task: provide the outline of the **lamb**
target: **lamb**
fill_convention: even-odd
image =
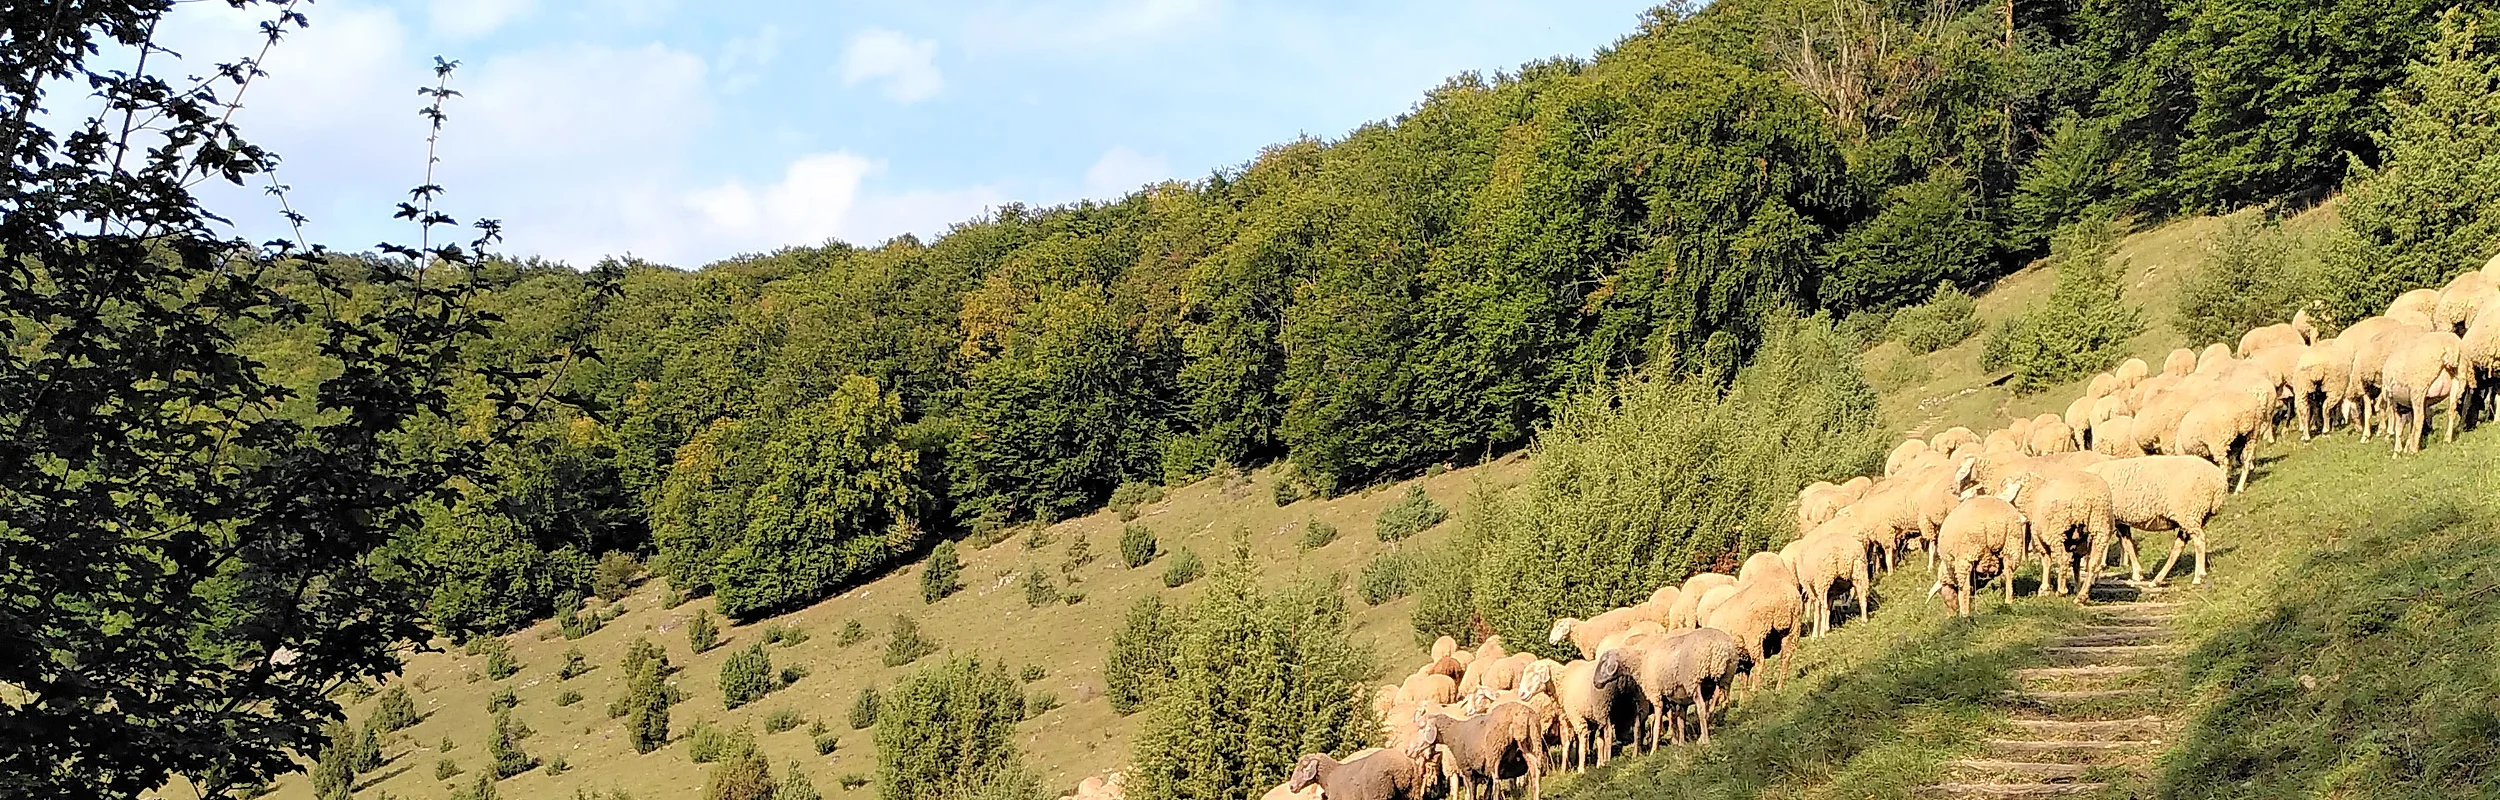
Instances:
[[[1496,781],[1522,771],[1528,777],[1532,799],[1541,797],[1541,781],[1545,760],[1542,735],[1533,707],[1517,701],[1502,701],[1476,715],[1461,719],[1442,714],[1419,715],[1414,737],[1406,747],[1407,756],[1419,760],[1436,753],[1453,797],[1474,798],[1473,786],[1480,780],[1497,800],[1501,794]],[[1334,798],[1325,785],[1322,791]]]
[[[2441,330],[2413,336],[2392,352],[2384,369],[2383,391],[2390,416],[2390,432],[2396,452],[2419,452],[2426,421],[2434,403],[2447,399],[2449,407],[2445,441],[2454,441],[2459,408],[2459,367],[2461,362],[2462,340],[2455,334]],[[2394,427],[2400,421],[2407,425],[2401,433]]]
[[[1796,552],[1796,571],[1812,631],[1809,635],[1828,635],[1834,610],[1829,594],[1836,583],[1846,581],[1862,617],[1867,611],[1868,593],[1872,584],[1871,571],[1866,546],[1846,529],[1825,528],[1802,540]]]
[[[2181,543],[2173,546],[2171,554],[2154,579],[2155,585],[2163,582],[2178,559],[2183,546],[2192,542],[2197,552],[2193,583],[2200,583],[2206,574],[2204,524],[2219,510],[2227,491],[2227,472],[2205,460],[2186,456],[2150,456],[2110,461],[2084,468],[2103,478],[2112,490],[2114,520],[2121,526],[2120,532],[2132,580],[2143,580],[2131,530],[2177,530]],[[2097,572],[2106,553],[2095,552],[2086,561],[2088,571]],[[2087,572],[2086,587],[2093,577]]]
[[[1790,669],[1791,653],[1803,616],[1803,600],[1793,585],[1782,586],[1774,582],[1746,584],[1740,582],[1721,603],[1708,614],[1705,626],[1725,632],[1734,638],[1748,665],[1749,683],[1758,691],[1768,657],[1776,650],[1781,660],[1781,670],[1776,685],[1783,685]]]
[[[1321,796],[1330,800],[1421,800],[1427,787],[1427,763],[1406,748],[1392,748],[1360,750],[1342,761],[1317,753],[1303,756],[1296,764],[1283,788],[1295,794],[1317,786]]]
[[[1679,744],[1683,741],[1681,704],[1691,702],[1703,745],[1710,741],[1711,698],[1723,698],[1743,661],[1739,642],[1724,631],[1707,628],[1677,633],[1609,653],[1597,661],[1591,680],[1598,686],[1619,686],[1627,682],[1638,691],[1650,710],[1646,734],[1648,749],[1654,751],[1662,737]]]
[[[2013,577],[2023,553],[2028,549],[2028,522],[2012,501],[2019,497],[2019,484],[2003,498],[1979,494],[1965,500],[1945,522],[1939,538],[1939,566],[1933,591],[1945,590],[1947,606],[1966,619],[1973,615],[1974,576],[1979,566],[1992,562],[1999,564],[1999,572],[2005,584],[2005,599],[2010,603],[2014,596]]]
[[[1552,699],[1557,710],[1558,738],[1563,747],[1562,763],[1583,772],[1591,760],[1591,750],[1597,766],[1603,766],[1616,745],[1612,714],[1615,693],[1610,686],[1600,686],[1595,681],[1596,661],[1576,660],[1556,668],[1549,662],[1539,662],[1523,677],[1519,691],[1523,699],[1539,691]]]
[[[1669,612],[1668,630],[1674,630],[1696,627],[1701,624],[1702,616],[1697,609],[1699,604],[1711,589],[1723,586],[1731,586],[1737,581],[1734,577],[1720,573],[1704,572],[1691,576],[1683,583],[1675,605]]]
[[[1646,608],[1635,606],[1609,610],[1586,620],[1567,617],[1557,620],[1549,631],[1548,644],[1560,644],[1567,638],[1579,649],[1583,658],[1594,658],[1597,644],[1609,636],[1650,615]]]

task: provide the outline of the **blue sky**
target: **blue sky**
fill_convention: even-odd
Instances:
[[[436,182],[447,185],[446,212],[505,221],[508,251],[588,265],[603,255],[628,253],[688,268],[734,254],[840,239],[870,245],[905,231],[927,236],[1006,201],[1044,204],[1119,196],[1155,180],[1198,177],[1251,160],[1261,147],[1305,134],[1329,138],[1405,110],[1446,76],[1564,54],[1586,55],[1630,31],[1646,2],[1234,2],[1227,0],[863,3],[642,0],[323,0],[308,7],[313,26],[279,44],[237,116],[247,134],[287,159],[279,174],[312,239],[351,249],[409,237],[388,212],[424,170],[424,135],[416,92],[437,54],[462,61]],[[162,36],[197,71],[257,50],[256,24],[267,12],[188,3]],[[258,191],[227,190],[214,200],[254,239],[278,232],[274,202]]]

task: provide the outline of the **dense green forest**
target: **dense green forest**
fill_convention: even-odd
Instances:
[[[507,630],[591,592],[592,565],[606,552],[639,554],[684,591],[717,593],[728,613],[750,617],[807,603],[956,532],[1087,513],[1123,484],[1184,481],[1219,468],[1283,463],[1304,489],[1327,494],[1520,447],[1569,395],[1629,373],[1730,376],[1786,316],[1880,312],[1926,298],[1940,282],[1976,286],[2045,251],[2052,231],[2083,218],[2170,213],[2324,194],[2379,161],[2388,112],[2376,99],[2418,54],[2436,11],[2429,3],[2112,0],[2017,5],[2009,37],[2002,5],[1728,0],[1704,8],[1651,10],[1632,34],[1594,54],[1451,78],[1403,114],[1334,139],[1282,142],[1241,166],[1102,203],[1003,208],[924,241],[791,248],[686,270],[631,261],[604,265],[622,294],[590,315],[598,278],[554,264],[511,265],[487,303],[505,317],[494,341],[472,357],[517,363],[581,333],[595,354],[561,376],[582,410],[533,424],[519,444],[491,449],[492,477],[433,507],[405,550],[444,572],[427,607],[444,630]],[[273,329],[254,341],[270,365],[314,375],[298,337]]]

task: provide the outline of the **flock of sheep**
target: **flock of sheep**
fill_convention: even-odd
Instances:
[[[1864,615],[1873,578],[1912,548],[1926,552],[1936,594],[1956,613],[1968,617],[1980,578],[1994,573],[2011,601],[2016,570],[2029,558],[2040,564],[2040,590],[2087,600],[2115,541],[2132,580],[2143,582],[2134,531],[2172,531],[2179,537],[2151,583],[2163,583],[2188,545],[2195,549],[2194,582],[2206,577],[2204,528],[2234,484],[2244,489],[2257,441],[2273,441],[2284,418],[2296,423],[2303,441],[2341,425],[2357,428],[2364,441],[2383,433],[2397,453],[2419,451],[2429,415],[2445,405],[2449,440],[2460,420],[2490,419],[2500,405],[2500,257],[2442,288],[2406,292],[2383,315],[2355,322],[2336,337],[2319,340],[2307,314],[2246,333],[2238,344],[2170,352],[2158,372],[2138,358],[2097,376],[2065,412],[2018,420],[1985,436],[1961,427],[1899,444],[1887,457],[1883,476],[1814,483],[1797,495],[1799,537],[1779,551],[1752,554],[1734,576],[1706,572],[1657,590],[1646,602],[1552,625],[1548,644],[1569,643],[1581,656],[1567,663],[1506,651],[1498,636],[1467,652],[1444,636],[1420,669],[1372,698],[1388,745],[1337,759],[1318,753],[1303,757],[1267,800],[1419,800],[1443,784],[1453,798],[1499,793],[1502,781],[1522,778],[1536,798],[1546,769],[1602,764],[1621,742],[1643,751],[1683,739],[1688,719],[1706,744],[1713,707],[1729,700],[1740,680],[1756,687],[1774,655],[1784,682],[1797,640],[1829,633],[1837,595]],[[1088,779],[1077,800],[1118,800],[1115,780]]]

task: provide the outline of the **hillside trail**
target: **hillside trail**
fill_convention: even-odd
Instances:
[[[2172,682],[2166,673],[2176,652],[2171,624],[2184,605],[2180,589],[2104,581],[2095,587],[2085,621],[2041,648],[2045,666],[2016,670],[2018,689],[2008,691],[2005,701],[2015,709],[2009,730],[1984,740],[1981,756],[1946,762],[1947,781],[1922,788],[1921,796],[1957,798],[2125,797],[2148,778],[2152,763],[2176,727],[2176,718],[2162,701],[2159,688]]]

